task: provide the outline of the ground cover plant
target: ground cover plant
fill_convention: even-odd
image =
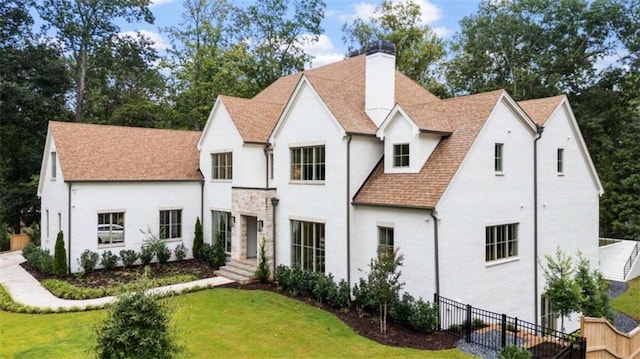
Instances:
[[[615,310],[626,314],[630,316],[636,320],[636,321],[640,321],[640,277],[627,282],[629,286],[627,290],[621,295],[615,298],[611,302],[611,307]]]
[[[358,335],[337,317],[323,310],[275,293],[259,290],[251,291],[218,288],[165,299],[175,308],[174,317],[179,345],[184,345],[186,349],[182,358],[196,358],[217,357],[224,353],[224,357],[295,357],[316,358],[335,357],[374,358],[402,357],[407,358],[472,358],[456,349],[429,351],[384,346]],[[95,345],[95,339],[91,333],[96,324],[105,318],[105,310],[88,312],[48,315],[31,315],[0,312],[0,357],[5,358],[86,358],[88,351]]]

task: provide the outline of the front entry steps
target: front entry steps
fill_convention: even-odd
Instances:
[[[243,260],[233,259],[228,259],[225,265],[220,267],[217,271],[213,272],[218,276],[219,276],[233,280],[241,284],[247,284],[252,282],[256,280],[255,273],[257,266],[255,259],[247,259]]]

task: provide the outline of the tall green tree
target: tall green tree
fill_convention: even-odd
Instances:
[[[443,87],[436,81],[434,72],[436,65],[445,55],[444,43],[429,26],[421,22],[421,8],[416,2],[410,0],[406,2],[383,1],[375,11],[373,16],[368,19],[357,18],[350,24],[344,24],[342,28],[343,40],[348,46],[349,51],[364,49],[368,43],[377,40],[386,40],[396,44],[396,65],[399,71],[431,90],[441,94]]]
[[[399,297],[399,293],[404,285],[400,280],[401,273],[404,257],[396,249],[390,254],[386,254],[372,258],[369,265],[370,269],[368,276],[368,282],[373,301],[378,305],[379,313],[379,323],[381,333],[386,334],[388,309],[392,302]]]
[[[579,251],[577,261],[575,272],[575,279],[576,283],[580,288],[582,296],[582,301],[580,306],[580,310],[584,316],[595,317],[603,317],[613,321],[613,313],[609,305],[608,286],[601,273],[597,270],[591,268],[589,260],[584,257]]]
[[[581,289],[574,278],[574,270],[572,258],[557,248],[555,256],[545,255],[546,262],[546,266],[543,266],[543,272],[546,282],[544,290],[544,294],[551,304],[553,310],[561,316],[561,327],[564,332],[564,318],[572,313],[580,311],[583,300]]]
[[[596,73],[596,63],[614,51],[616,44],[609,41],[614,19],[619,16],[619,6],[608,0],[589,1],[585,0],[530,0],[496,1],[485,0],[480,3],[478,13],[466,17],[460,22],[461,30],[454,38],[451,48],[454,55],[447,65],[446,78],[455,93],[473,93],[504,88],[517,100],[544,97],[567,92],[576,93],[593,83]]]
[[[89,62],[90,54],[107,39],[111,38],[121,31],[117,21],[136,22],[144,21],[152,25],[154,18],[149,8],[149,0],[86,1],[62,0],[37,0],[36,8],[44,23],[44,28],[55,30],[56,38],[70,55],[70,59],[75,76],[75,121],[79,122],[83,121],[85,99],[87,70],[90,66]]]
[[[65,107],[66,95],[71,87],[71,80],[59,47],[54,44],[40,42],[37,35],[32,33],[33,19],[28,11],[28,2],[19,0],[0,0],[0,112],[2,119],[0,123],[0,221],[8,224],[15,233],[19,231],[22,223],[28,225],[39,220],[39,201],[36,196],[39,169],[49,120],[68,120],[70,114]]]
[[[304,51],[304,46],[316,42],[322,33],[321,22],[324,16],[325,3],[321,0],[264,0],[242,9],[237,10],[234,21],[236,32],[236,43],[244,43],[247,47],[247,52],[251,55],[244,64],[246,78],[251,80],[259,90],[264,89],[279,78],[302,70],[313,58]]]

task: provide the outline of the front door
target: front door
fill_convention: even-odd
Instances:
[[[257,258],[257,217],[246,216],[246,248],[247,252],[246,257],[249,258]]]

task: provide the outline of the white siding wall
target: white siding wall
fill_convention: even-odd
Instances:
[[[439,218],[441,285],[441,295],[482,308],[508,314],[529,321],[534,321],[533,274],[533,134],[519,121],[508,107],[500,102],[490,117],[437,207]],[[514,259],[509,259],[499,264],[485,262],[485,228],[490,225],[518,223],[519,256]],[[494,143],[504,143],[504,175],[499,176],[494,173]]]
[[[542,264],[546,263],[545,254],[554,256],[558,245],[564,253],[575,256],[578,250],[589,260],[594,268],[598,268],[599,195],[588,168],[587,161],[580,150],[578,137],[582,135],[576,132],[570,124],[570,115],[566,106],[562,106],[546,123],[542,138],[538,141],[539,219],[539,257]],[[557,148],[564,148],[564,170],[562,175],[557,174]],[[565,328],[570,331],[579,328],[579,318],[575,316],[569,321],[565,320]],[[539,294],[543,294],[545,283],[541,267],[540,271]]]
[[[41,206],[41,244],[42,248],[49,249],[53,256],[57,234],[59,230],[63,230],[64,234],[65,246],[68,250],[68,186],[64,181],[62,170],[59,163],[59,158],[58,154],[56,163],[51,163],[51,152],[57,152],[53,138],[49,137],[50,148],[46,149],[42,160],[47,162],[46,170],[44,174],[42,191]],[[56,166],[56,180],[51,179],[51,166]],[[47,210],[49,214],[47,222]]]
[[[384,152],[386,160],[385,163],[385,173],[415,173],[419,172],[428,158],[439,142],[441,136],[432,134],[422,133],[418,133],[416,128],[398,112],[391,122],[386,128],[384,132]],[[409,143],[410,151],[410,163],[409,167],[394,167],[394,144]]]
[[[231,187],[245,187],[260,188],[266,186],[266,160],[263,149],[264,145],[250,144],[245,144],[230,117],[221,102],[210,117],[209,127],[201,143],[200,162],[200,168],[205,179],[204,190],[204,214],[202,219],[204,239],[206,243],[212,243],[212,225],[211,210],[232,212],[232,202]],[[212,160],[211,153],[233,152],[233,180],[213,180],[211,175],[212,167]],[[239,248],[237,241],[233,235],[232,244],[232,251],[236,253]]]
[[[350,186],[350,196],[353,197],[360,188],[371,173],[382,157],[383,153],[383,142],[376,137],[370,136],[353,136],[350,149],[351,153],[350,168],[351,179]]]
[[[159,211],[165,209],[182,209],[182,239],[169,241],[167,246],[171,249],[182,243],[188,248],[190,257],[194,234],[194,227],[196,219],[200,214],[200,194],[201,186],[200,182],[128,182],[124,183],[110,182],[99,182],[85,183],[80,182],[72,184],[72,195],[71,199],[72,207],[71,268],[74,273],[78,270],[77,260],[85,249],[101,253],[108,249],[117,255],[121,249],[132,249],[139,251],[145,237],[140,231],[145,231],[149,228],[156,236],[159,232]],[[97,238],[97,232],[98,212],[109,212],[125,212],[125,240],[124,245],[113,245],[109,247],[98,247]]]
[[[337,279],[346,278],[346,212],[347,208],[346,187],[346,140],[339,125],[333,118],[310,88],[303,86],[275,137],[273,148],[276,172],[271,187],[277,188],[280,201],[276,211],[277,249],[277,264],[291,265],[291,238],[290,220],[294,219],[325,223],[326,273],[333,273]],[[290,181],[290,147],[312,146],[324,144],[326,156],[326,172],[324,184],[297,182]]]
[[[416,298],[420,297],[432,302],[435,289],[434,238],[433,220],[427,210],[405,209],[368,206],[358,206],[352,222],[352,245],[351,249],[352,263],[352,284],[357,283],[359,278],[366,278],[369,268],[370,260],[377,255],[378,237],[378,226],[394,228],[394,245],[404,257],[401,279],[406,283],[403,290],[411,294]]]

